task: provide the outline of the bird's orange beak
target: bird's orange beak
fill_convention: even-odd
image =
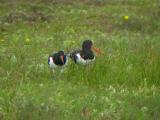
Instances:
[[[64,64],[64,60],[62,55],[61,54],[60,58],[63,64]]]
[[[104,54],[104,52],[103,52],[98,48],[92,45],[92,50],[93,50],[99,55]]]

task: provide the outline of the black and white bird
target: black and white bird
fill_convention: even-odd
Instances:
[[[58,52],[53,54],[48,57],[48,64],[51,69],[53,72],[54,73],[56,69],[60,69],[61,73],[62,71],[63,73],[64,67],[67,63],[68,62],[68,58],[66,54],[65,55],[64,51],[58,51]]]
[[[95,56],[93,51],[94,51],[99,54],[103,53],[99,50],[99,49],[94,46],[93,45],[92,41],[90,40],[85,40],[84,42],[83,40],[82,48],[81,50],[77,50],[71,53],[70,54],[70,58],[77,64],[81,64],[85,65],[90,63],[94,61],[95,60]]]

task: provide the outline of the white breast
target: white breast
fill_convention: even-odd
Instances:
[[[49,63],[49,67],[53,69],[57,67],[59,67],[55,64],[54,63],[52,57],[48,58],[50,59]]]
[[[80,55],[79,52],[77,55],[76,53],[77,59],[77,61],[75,61],[79,64],[81,64],[85,65],[90,63],[94,61],[95,60],[95,56],[94,59],[89,60],[88,58],[88,60],[84,60]]]

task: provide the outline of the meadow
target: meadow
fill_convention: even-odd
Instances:
[[[79,0],[71,1],[73,0],[20,0],[1,0],[0,5],[0,120],[159,120],[160,118],[160,29],[160,2],[156,0]],[[63,50],[67,53],[81,47],[82,41],[86,39],[92,39],[95,45],[103,51],[105,55],[97,56],[94,64],[87,66],[77,65],[70,61],[63,74],[55,73],[56,80],[52,79],[47,63],[48,55],[55,51]],[[125,15],[129,19],[124,19]]]

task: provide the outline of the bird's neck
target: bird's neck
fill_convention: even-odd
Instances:
[[[83,59],[94,59],[94,53],[89,49],[83,49],[80,54]]]

